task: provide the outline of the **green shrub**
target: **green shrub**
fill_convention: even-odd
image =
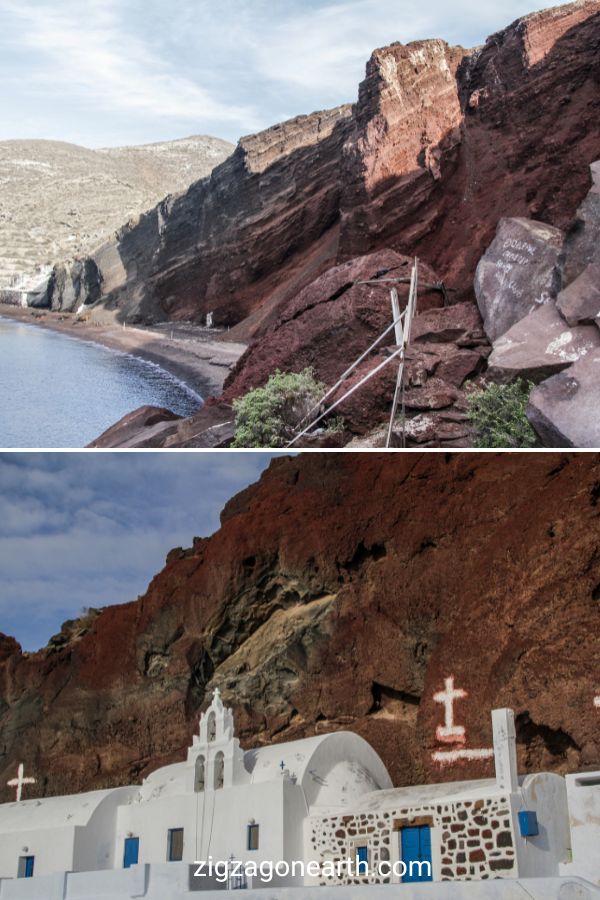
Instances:
[[[283,373],[278,370],[269,379],[264,387],[251,390],[244,396],[233,402],[236,429],[232,447],[283,447],[292,439],[299,429],[299,425],[311,409],[325,393],[327,387],[318,381],[312,368],[307,368],[299,373]],[[340,427],[337,419],[333,427]]]
[[[480,448],[525,448],[539,446],[538,438],[526,416],[526,410],[530,393],[534,386],[531,382],[518,381],[507,385],[491,383],[482,390],[475,392],[468,397],[468,417],[475,431],[474,446]]]

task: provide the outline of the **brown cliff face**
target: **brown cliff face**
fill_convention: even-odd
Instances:
[[[373,53],[355,105],[297,118],[241,141],[232,157],[184,194],[167,200],[120,233],[117,244],[103,248],[93,257],[104,278],[105,303],[125,319],[143,321],[178,317],[204,321],[210,311],[215,325],[238,326],[235,336],[244,340],[260,334],[310,281],[331,266],[366,253],[388,248],[401,254],[417,254],[458,292],[456,300],[471,299],[474,270],[502,217],[527,216],[566,228],[589,187],[589,166],[600,154],[600,0],[580,1],[521,18],[473,52],[451,47],[439,40],[390,45]]]
[[[460,293],[458,299],[472,296],[472,280],[478,260],[491,241],[498,221],[505,216],[527,216],[565,229],[590,186],[589,165],[600,153],[600,2],[585,0],[526,16],[487,40],[484,48],[466,53],[437,41],[392,46],[373,54],[360,92],[356,135],[345,145],[346,177],[341,207],[342,219],[340,254],[345,257],[384,246],[405,253],[417,253]]]
[[[234,710],[244,748],[344,728],[363,734],[379,751],[397,784],[491,774],[491,763],[462,763],[440,770],[431,760],[443,708],[432,699],[450,675],[469,696],[456,704],[457,723],[466,726],[468,747],[490,747],[490,708],[509,705],[516,710],[521,771],[546,769],[562,772],[600,765],[600,725],[593,698],[600,692],[598,629],[600,593],[600,457],[596,454],[533,454],[393,455],[310,454],[275,461],[259,483],[242,492],[225,507],[220,530],[209,539],[196,539],[191,550],[174,550],[142,598],[68,625],[62,638],[35,654],[24,654],[10,637],[0,641],[0,799],[11,798],[5,783],[22,760],[39,780],[29,796],[68,792],[135,781],[161,763],[183,758],[201,706],[216,684]]]
[[[300,117],[240,141],[231,157],[183,194],[166,200],[119,234],[118,253],[122,267],[117,278],[112,280],[105,302],[127,319],[192,318],[202,322],[212,312],[214,326],[230,326],[245,318],[292,273],[293,265],[325,237],[337,222],[339,205],[338,160],[351,123],[350,105],[321,113]],[[99,251],[100,269],[105,257],[113,256],[110,246]],[[325,256],[330,259],[338,244],[334,238],[332,250],[325,238]]]

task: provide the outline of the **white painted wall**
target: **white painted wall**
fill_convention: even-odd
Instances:
[[[565,776],[566,782],[571,838],[572,861],[560,866],[560,875],[577,875],[587,879],[595,884],[600,886],[600,771]]]
[[[271,887],[232,893],[223,891],[190,891],[189,867],[183,864],[140,866],[126,870],[79,873],[35,879],[0,880],[0,900],[130,900],[134,897],[150,900],[193,900],[201,897],[205,900],[223,900],[227,897],[237,900],[374,900],[396,900],[403,896],[411,900],[600,900],[600,888],[580,879],[572,878],[524,879],[515,880],[503,879],[481,882],[439,882],[412,884],[403,888],[396,885],[361,886],[322,888]]]
[[[8,833],[3,833],[0,840],[0,878],[16,878],[18,873],[18,860],[20,856],[34,856],[34,876],[46,875],[59,871],[71,871],[74,867],[74,851],[75,827],[54,828],[50,833],[47,829],[32,829]]]
[[[564,777],[550,773],[541,773],[524,777],[521,784],[520,793],[511,795],[511,808],[513,816],[513,827],[516,843],[519,875],[523,877],[542,877],[558,875],[560,864],[566,860],[570,842],[566,787]],[[533,810],[537,814],[539,834],[533,837],[521,837],[517,815],[519,810]]]

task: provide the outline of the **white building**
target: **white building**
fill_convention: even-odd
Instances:
[[[569,825],[565,779],[549,773],[517,776],[513,714],[510,710],[495,710],[493,716],[496,779],[394,789],[384,764],[367,742],[353,733],[340,732],[243,752],[234,733],[233,717],[216,690],[210,708],[203,714],[186,761],[158,769],[140,785],[41,800],[29,799],[0,805],[0,898],[38,898],[147,896],[149,877],[171,886],[162,894],[186,897],[187,892],[224,886],[213,878],[195,876],[195,861],[238,859],[248,867],[280,862],[289,866],[268,884],[322,886],[424,881],[445,882],[583,875],[600,884],[600,860],[595,861],[589,847],[599,834]],[[589,814],[592,823],[600,805],[600,781],[593,784],[596,808]],[[568,790],[585,803],[586,787]],[[368,872],[355,871],[358,859]]]

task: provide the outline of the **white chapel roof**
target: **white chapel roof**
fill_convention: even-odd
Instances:
[[[359,805],[361,810],[368,811],[400,807],[416,807],[429,804],[437,804],[455,801],[476,800],[498,795],[502,793],[495,778],[477,780],[397,787],[364,795],[361,799]]]
[[[391,787],[392,783],[383,762],[367,741],[352,732],[340,731],[280,744],[266,746],[244,752],[245,767],[251,774],[252,784],[276,780],[282,773],[282,765],[304,790],[309,805],[323,805],[336,798],[337,805],[343,806],[355,802],[357,797],[369,792]]]
[[[79,794],[35,799],[28,799],[15,802],[0,804],[0,833],[79,826],[88,824],[91,817],[103,801],[112,795],[118,796],[132,789],[129,788],[115,788]]]

